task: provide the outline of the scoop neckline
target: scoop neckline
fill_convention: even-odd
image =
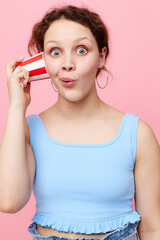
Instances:
[[[42,128],[43,132],[48,139],[49,140],[54,143],[58,145],[69,147],[81,147],[86,148],[90,147],[88,148],[97,147],[103,147],[109,145],[111,145],[117,141],[121,134],[125,124],[127,118],[129,114],[130,113],[126,113],[122,119],[119,129],[116,135],[111,141],[104,143],[88,144],[69,143],[66,143],[58,141],[52,138],[48,133],[39,114],[35,114],[36,118],[37,116],[38,121],[40,124]]]

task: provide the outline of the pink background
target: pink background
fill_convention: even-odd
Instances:
[[[43,14],[51,7],[63,4],[74,4],[78,6],[89,6],[93,11],[97,11],[101,16],[108,27],[110,32],[110,50],[111,54],[106,65],[113,74],[114,78],[104,90],[98,89],[99,96],[107,103],[122,111],[136,114],[151,126],[159,142],[160,142],[160,129],[159,125],[160,121],[159,95],[160,85],[160,66],[159,62],[160,50],[160,4],[159,0],[136,0],[132,1],[124,0],[119,1],[99,0],[72,1],[30,0],[27,1],[17,0],[12,1],[6,0],[1,5],[0,23],[1,31],[0,44],[1,48],[0,81],[0,139],[4,129],[9,100],[6,82],[5,65],[11,60],[17,57],[23,57],[28,58],[27,45],[33,24],[40,19]],[[19,212],[15,214],[8,214],[0,213],[0,238],[7,240],[13,239],[20,240],[24,239],[31,240],[32,236],[26,231],[35,211],[35,200],[33,195],[25,207]],[[32,101],[27,111],[27,115],[40,112],[52,105],[56,101],[57,96],[52,87],[49,80],[44,80],[32,83],[31,90]],[[101,84],[105,83],[102,78]]]

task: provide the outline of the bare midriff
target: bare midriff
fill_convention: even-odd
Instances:
[[[93,238],[97,237],[101,239],[105,237],[104,236],[109,232],[107,232],[103,234],[81,234],[75,233],[65,232],[61,232],[51,228],[43,227],[37,224],[37,230],[40,235],[45,236],[54,235],[58,236],[62,236],[70,238],[77,238],[81,236],[85,238],[85,237],[89,237],[89,238],[93,237]]]

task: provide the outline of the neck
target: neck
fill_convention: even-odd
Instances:
[[[99,97],[96,90],[96,86],[91,93],[90,93],[82,99],[78,101],[70,101],[66,99],[59,94],[58,99],[55,105],[54,106],[56,111],[62,118],[70,121],[75,120],[79,120],[90,119],[96,117],[98,112],[99,112],[103,103]]]

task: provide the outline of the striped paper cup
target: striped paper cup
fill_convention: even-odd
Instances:
[[[36,55],[34,55],[34,56],[24,60],[24,61],[17,65],[18,66],[20,66],[24,68],[29,71],[29,82],[34,81],[50,78],[48,73],[47,72],[45,65],[44,58],[44,53],[42,52]]]

